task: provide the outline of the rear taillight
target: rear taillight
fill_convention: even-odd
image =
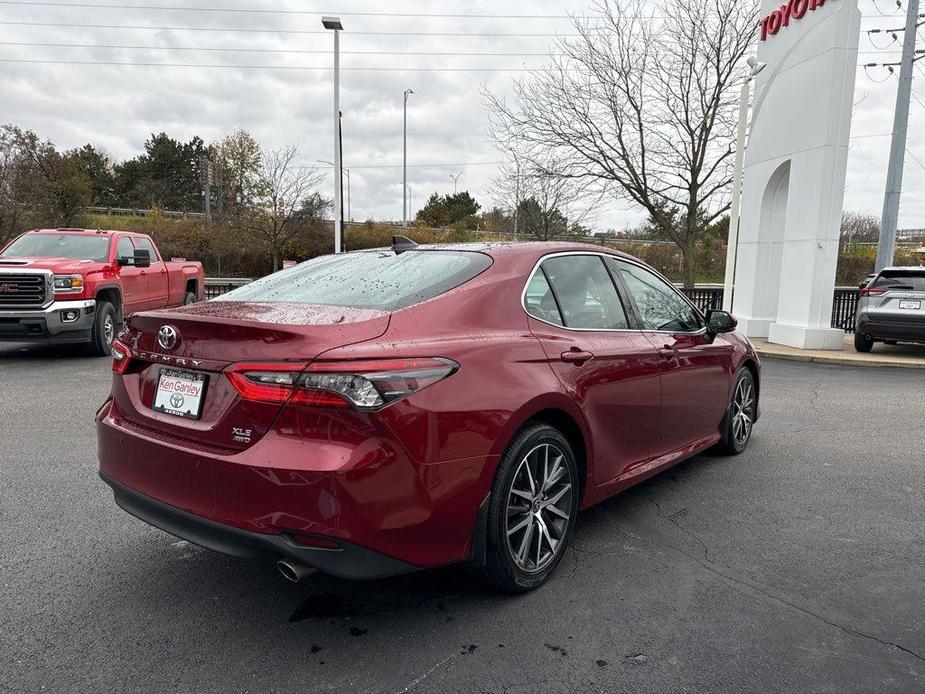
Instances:
[[[866,287],[861,289],[860,296],[864,297],[881,295],[886,293],[887,289],[886,287]]]
[[[241,398],[264,402],[307,406],[338,407],[352,406],[364,410],[376,410],[423,389],[453,374],[459,367],[454,361],[440,358],[414,358],[416,359],[374,360],[314,363],[306,369],[292,364],[238,364],[225,372]]]
[[[111,346],[112,366],[112,371],[119,374],[125,374],[130,367],[132,360],[132,354],[130,348],[125,345],[118,340],[114,340]]]

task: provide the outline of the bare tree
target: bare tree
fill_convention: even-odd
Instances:
[[[656,226],[682,250],[685,284],[692,287],[696,274],[696,242],[703,231],[728,211],[736,112],[738,70],[753,41],[758,13],[755,0],[662,0],[650,18],[651,6],[646,0],[597,0],[587,18],[573,20],[579,37],[559,41],[548,65],[515,82],[510,100],[483,91],[491,119],[491,134],[501,146],[527,150],[555,164],[555,174],[605,186],[645,209]]]
[[[509,209],[518,216],[518,232],[528,236],[532,235],[547,240],[555,236],[579,234],[583,231],[583,226],[591,221],[596,215],[602,192],[591,188],[587,184],[576,178],[558,175],[550,165],[537,163],[537,157],[517,155],[513,164],[509,161],[502,164],[499,176],[494,180],[492,191],[496,203]]]
[[[248,226],[264,244],[272,257],[274,271],[281,268],[284,246],[306,230],[307,224],[317,220],[325,208],[322,198],[315,190],[324,178],[315,167],[306,167],[298,165],[298,148],[291,146],[284,149],[262,154],[256,177],[256,191],[254,203],[250,209]]]
[[[843,212],[841,227],[841,237],[842,245],[857,242],[866,242],[877,243],[879,239],[881,219],[877,216],[856,212]]]

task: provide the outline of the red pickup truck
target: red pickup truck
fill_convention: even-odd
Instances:
[[[92,354],[109,355],[112,342],[127,315],[144,310],[167,308],[196,302],[204,296],[204,272],[200,262],[165,262],[149,235],[119,231],[73,229],[41,229],[27,232],[14,239],[0,250],[0,342],[88,343]]]

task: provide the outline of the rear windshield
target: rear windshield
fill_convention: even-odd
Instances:
[[[873,286],[879,288],[913,291],[925,291],[925,269],[921,270],[885,270],[875,281]]]
[[[397,255],[390,251],[374,251],[325,256],[308,261],[290,269],[270,275],[219,297],[221,301],[302,303],[378,310],[388,312],[398,310],[435,297],[472,279],[491,265],[490,256],[475,252],[453,251],[410,251]]]
[[[64,258],[104,262],[108,261],[110,239],[108,236],[88,235],[81,235],[70,233],[42,233],[24,235],[15,241],[1,253],[0,257],[47,258]]]

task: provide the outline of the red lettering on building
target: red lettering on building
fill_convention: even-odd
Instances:
[[[790,19],[800,20],[810,11],[814,11],[825,4],[826,0],[787,0],[789,1],[771,12],[760,21],[760,41],[766,41],[769,35],[775,35],[784,27],[790,26]]]

